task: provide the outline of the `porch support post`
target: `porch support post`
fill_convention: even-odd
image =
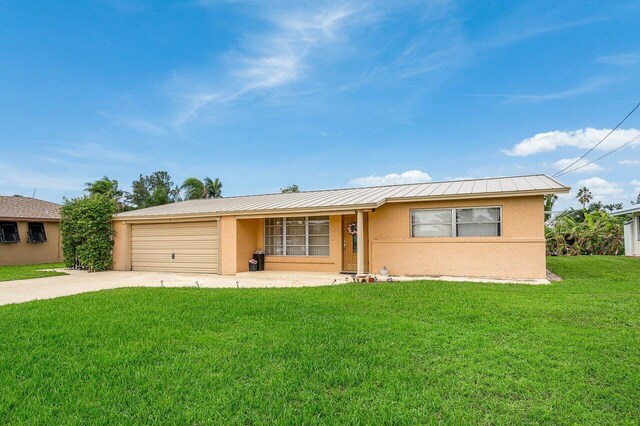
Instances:
[[[364,215],[362,210],[358,210],[357,213],[357,272],[357,276],[364,276],[364,267],[365,261],[364,257],[365,253],[364,242],[364,231],[365,233],[364,224]]]

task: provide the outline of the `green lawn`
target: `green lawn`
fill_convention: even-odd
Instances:
[[[64,264],[60,263],[52,263],[50,264],[22,265],[10,266],[0,266],[0,281],[20,280],[63,275],[68,275],[63,272],[50,271],[54,268],[64,268]],[[44,269],[50,269],[45,271]]]
[[[549,258],[550,267],[566,280],[547,286],[478,284],[434,282],[355,284],[321,288],[220,290],[148,288],[122,289],[0,307],[0,423],[88,424],[379,424],[438,423],[457,424],[638,424],[640,417],[640,261],[620,257]]]

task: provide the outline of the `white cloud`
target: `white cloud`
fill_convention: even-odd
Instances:
[[[574,187],[575,192],[582,187],[587,187],[592,193],[594,197],[594,201],[612,202],[624,197],[625,193],[624,189],[617,183],[608,181],[599,177],[594,177],[586,179],[578,181],[576,187]]]
[[[640,166],[640,160],[630,160],[626,159],[626,160],[619,161],[619,164],[625,166],[630,166],[628,167],[635,166]]]
[[[640,53],[625,53],[623,54],[617,54],[599,57],[597,60],[598,62],[607,64],[620,66],[631,65],[635,64],[640,63]]]
[[[599,171],[604,169],[596,163],[592,163],[588,165],[589,161],[584,159],[577,161],[579,157],[563,159],[557,161],[552,164],[558,170],[563,170],[571,165],[575,162],[575,163],[570,169],[581,167],[577,172],[581,173]]]
[[[539,133],[516,144],[512,149],[504,150],[502,152],[510,156],[526,156],[539,153],[554,151],[560,147],[575,147],[585,149],[591,148],[609,133],[612,129],[602,129],[587,128],[571,131],[555,131]],[[627,142],[633,138],[640,135],[640,130],[632,128],[630,129],[619,129],[610,135],[603,143],[598,146],[597,150],[611,150]],[[640,145],[640,141],[636,141],[632,146]]]
[[[349,183],[353,185],[370,186],[417,183],[424,182],[428,182],[432,180],[429,174],[420,170],[409,170],[400,174],[392,173],[382,176],[371,175],[367,177],[363,177],[351,179]]]
[[[630,182],[630,184],[634,187],[634,191],[639,192],[640,194],[640,181],[639,179],[635,179]]]

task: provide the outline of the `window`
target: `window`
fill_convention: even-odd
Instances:
[[[456,236],[463,237],[490,236],[500,236],[501,221],[500,214],[500,208],[466,208],[464,209],[456,209]]]
[[[17,222],[2,222],[0,225],[0,242],[5,243],[17,243],[20,241],[18,229]]]
[[[271,218],[265,219],[265,255],[290,256],[329,256],[329,220],[328,216],[320,216],[316,217],[303,217]]]
[[[411,210],[411,237],[482,237],[501,236],[501,207],[484,207],[482,208],[465,208],[418,210]]]
[[[44,223],[38,222],[36,223],[28,223],[28,237],[29,237],[28,241],[31,243],[43,243],[47,241],[44,227]]]
[[[452,237],[452,209],[441,209],[439,210],[416,210],[411,212],[412,216],[412,237]]]

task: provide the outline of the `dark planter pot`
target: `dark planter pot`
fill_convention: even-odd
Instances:
[[[265,262],[265,254],[263,253],[258,253],[260,254],[254,253],[253,255],[253,259],[257,261],[258,271],[262,271],[264,270]]]
[[[258,271],[258,264],[250,263],[249,264],[249,271]]]

